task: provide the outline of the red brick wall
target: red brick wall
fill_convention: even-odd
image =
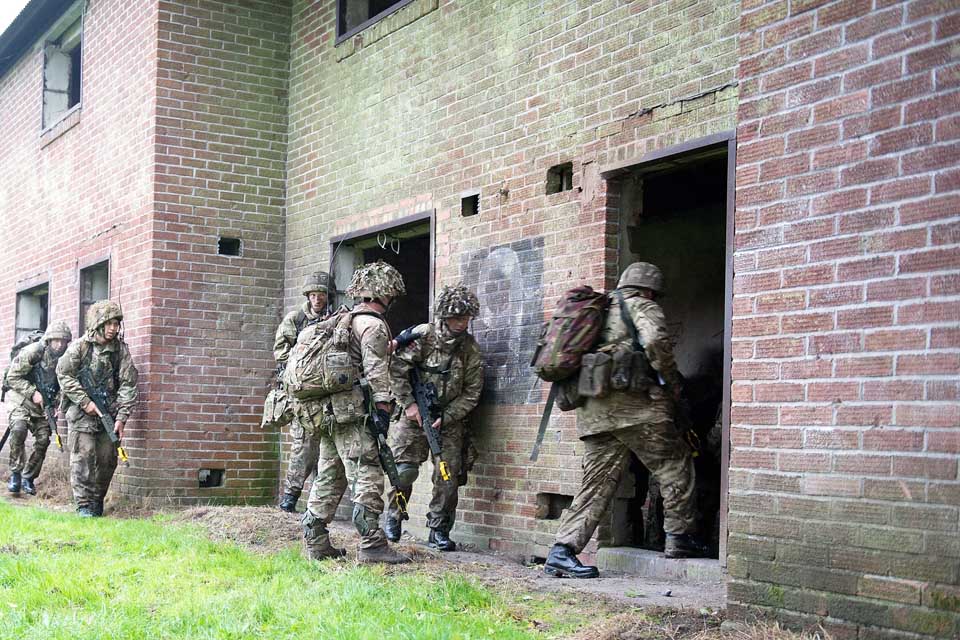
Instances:
[[[274,330],[279,321],[282,285],[284,174],[290,9],[281,2],[205,2],[160,2],[154,234],[152,352],[156,380],[151,388],[147,446],[152,454],[141,466],[142,480],[130,492],[182,502],[213,499],[223,502],[268,501],[274,499],[278,464],[278,434],[260,431],[259,417],[273,368],[271,351]],[[198,489],[199,468],[226,469],[222,488]],[[240,257],[218,255],[218,237],[240,238],[242,245]]]
[[[495,316],[474,321],[491,368],[488,393],[475,425],[481,456],[469,486],[462,490],[455,538],[517,552],[544,554],[558,522],[534,518],[537,492],[574,494],[580,479],[579,446],[573,416],[555,413],[539,462],[527,461],[542,410],[543,390],[528,371],[529,347],[536,339],[544,313],[553,308],[559,293],[576,283],[608,284],[616,267],[616,229],[608,219],[607,184],[599,177],[599,167],[735,127],[737,3],[667,1],[658,3],[581,2],[545,3],[416,0],[374,27],[335,48],[335,3],[298,0],[293,5],[286,279],[287,308],[300,298],[294,287],[306,271],[328,263],[328,238],[428,209],[436,209],[436,285],[463,279],[487,293],[480,300],[487,310],[499,303],[510,318],[501,328]],[[574,190],[545,195],[548,168],[572,161]],[[421,534],[430,474],[423,473],[414,493],[410,526]],[[480,190],[480,215],[460,217],[461,192]]]
[[[42,83],[42,52],[31,48],[0,80],[0,274],[0,346],[13,344],[16,291],[33,284],[50,283],[50,321],[65,320],[77,335],[79,312],[79,269],[101,259],[110,258],[110,295],[122,302],[125,315],[125,334],[137,366],[146,373],[145,386],[149,388],[150,260],[152,185],[152,147],[154,99],[154,51],[156,11],[147,3],[131,3],[120,0],[101,0],[89,3],[84,24],[82,104],[59,135],[41,135]],[[130,422],[128,449],[135,466],[144,459],[142,410]],[[49,462],[67,460],[51,449]],[[120,470],[121,482],[128,478],[128,471]]]
[[[960,196],[958,135],[960,14],[950,2],[746,1],[742,3],[738,142],[729,539],[730,601],[739,612],[778,609],[782,618],[806,623],[821,620],[839,638],[909,637],[912,632],[952,638],[960,634],[960,555],[958,457],[960,342]]]

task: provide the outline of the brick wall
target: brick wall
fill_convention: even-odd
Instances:
[[[156,13],[149,3],[131,3],[120,0],[90,1],[84,21],[82,107],[53,131],[41,136],[43,53],[35,48],[28,51],[0,80],[0,274],[0,345],[13,344],[16,291],[36,284],[49,283],[49,319],[67,321],[76,336],[79,316],[79,269],[103,259],[110,259],[110,295],[122,302],[125,315],[125,334],[137,366],[147,373],[144,384],[149,389],[150,259],[152,184],[152,142],[155,76],[153,59]],[[129,424],[128,451],[135,461],[144,459],[142,413],[137,411]],[[47,463],[66,465],[66,458],[52,448]]]
[[[538,464],[527,462],[546,392],[527,370],[528,345],[560,293],[575,283],[610,284],[616,268],[616,229],[609,219],[611,203],[599,167],[735,127],[738,6],[736,2],[621,3],[608,0],[556,3],[417,0],[336,48],[334,2],[297,1],[293,5],[286,264],[286,307],[297,302],[296,284],[305,272],[328,263],[328,238],[428,209],[436,209],[436,282],[440,284],[463,279],[477,284],[485,308],[498,303],[511,317],[501,333],[494,316],[473,323],[493,358],[491,370],[510,384],[490,384],[475,425],[482,455],[470,485],[463,490],[455,537],[485,546],[543,555],[557,521],[535,519],[537,492],[573,494],[579,482],[579,447],[572,415],[555,414]],[[548,168],[573,162],[573,190],[545,195]],[[480,215],[463,219],[460,214],[460,193],[480,190]],[[422,535],[426,473],[415,489],[412,525]]]
[[[960,197],[958,133],[960,14],[950,2],[848,1],[743,2],[738,143],[729,539],[730,605],[741,613],[779,609],[781,618],[805,624],[820,620],[836,638],[914,637],[912,633],[954,639],[960,632],[960,556],[958,458],[960,342]]]
[[[270,501],[274,498],[278,468],[278,434],[260,431],[259,418],[273,367],[271,351],[274,330],[279,322],[283,250],[284,163],[286,148],[287,71],[289,43],[289,6],[271,1],[234,2],[205,0],[201,2],[159,2],[154,243],[151,342],[154,375],[146,424],[151,455],[138,466],[138,479],[128,489],[133,494],[183,502],[213,499],[222,502]],[[198,489],[199,468],[225,468],[223,487]],[[218,255],[219,237],[238,238],[242,243],[240,256]]]

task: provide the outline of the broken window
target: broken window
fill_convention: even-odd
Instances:
[[[80,104],[81,92],[82,46],[82,3],[78,2],[68,11],[47,35],[44,47],[43,92],[43,128],[47,129],[58,122],[75,107]]]
[[[567,162],[550,168],[548,172],[546,191],[548,195],[570,190],[573,188],[573,170],[572,163]]]
[[[109,297],[109,261],[104,261],[80,270],[80,307],[79,330],[81,334],[86,330],[85,321],[87,309],[95,302]]]
[[[15,342],[19,342],[31,332],[37,330],[45,330],[48,322],[48,298],[49,288],[47,283],[17,293],[16,306],[15,333]]]
[[[410,2],[412,0],[338,0],[338,20],[337,33],[338,39],[346,38],[374,24]]]

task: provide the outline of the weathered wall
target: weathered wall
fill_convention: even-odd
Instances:
[[[82,107],[53,131],[41,136],[43,50],[32,48],[0,81],[0,268],[0,345],[13,343],[16,290],[49,281],[50,320],[66,320],[76,336],[79,317],[79,269],[91,263],[110,258],[110,295],[122,302],[125,315],[125,335],[149,393],[151,263],[152,145],[155,92],[154,52],[156,32],[156,8],[149,3],[131,3],[120,0],[96,0],[89,3],[84,23]],[[131,419],[126,446],[135,467],[145,459],[143,410]],[[131,474],[121,468],[119,478],[125,483]],[[51,463],[59,456],[54,447],[48,454]]]
[[[489,359],[488,391],[475,426],[482,455],[469,486],[462,491],[460,518],[453,536],[487,546],[542,554],[551,542],[557,521],[535,519],[537,492],[573,494],[579,482],[579,445],[571,416],[555,413],[539,463],[527,463],[545,391],[526,366],[543,317],[563,290],[585,280],[597,286],[609,285],[616,268],[616,226],[607,220],[607,188],[599,176],[599,166],[735,127],[738,2],[520,2],[417,0],[339,47],[334,46],[335,4],[297,0],[293,8],[286,273],[286,306],[296,302],[295,284],[306,271],[328,262],[328,238],[426,209],[436,209],[436,283],[464,280],[476,287],[485,311],[473,326]],[[547,169],[563,162],[573,162],[574,190],[545,195]],[[460,216],[460,194],[473,188],[480,191],[480,215],[466,218]],[[422,533],[426,481],[416,486],[412,524]]]
[[[214,499],[224,502],[270,501],[274,498],[278,468],[278,435],[259,430],[259,416],[273,367],[271,346],[280,311],[283,248],[284,162],[286,147],[287,76],[290,16],[288,4],[266,0],[243,2],[205,0],[201,2],[159,2],[154,248],[151,340],[154,370],[157,378],[151,388],[147,444],[152,454],[140,467],[142,476],[129,492],[181,502]],[[197,473],[200,468],[225,468],[223,487],[199,489]],[[218,255],[218,237],[240,238],[242,245],[240,256]]]
[[[856,1],[745,2],[742,19],[738,143],[732,445],[730,480],[729,600],[740,611],[779,609],[781,618],[807,623],[821,618],[835,638],[913,637],[918,634],[954,639],[960,632],[960,533],[958,529],[960,426],[958,375],[960,368],[960,186],[958,134],[960,15],[954,2],[880,2]]]

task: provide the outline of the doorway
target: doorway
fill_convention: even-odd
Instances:
[[[336,291],[335,305],[343,304],[351,308],[356,301],[345,292],[357,267],[379,260],[389,263],[401,273],[407,293],[395,301],[386,315],[386,319],[394,335],[408,327],[430,321],[433,292],[433,212],[424,212],[386,225],[382,225],[335,237],[331,241],[331,272],[334,276]]]
[[[732,212],[731,144],[725,139],[660,153],[656,158],[604,172],[619,200],[618,272],[637,260],[657,264],[664,274],[665,295],[658,300],[665,314],[677,365],[684,378],[684,402],[699,449],[694,460],[697,475],[698,533],[710,546],[712,557],[723,557],[725,549],[726,439],[729,410],[729,336],[732,269],[730,264],[729,225]],[[660,488],[638,459],[630,456],[607,524],[599,530],[600,545],[662,550],[664,543],[662,498]]]

